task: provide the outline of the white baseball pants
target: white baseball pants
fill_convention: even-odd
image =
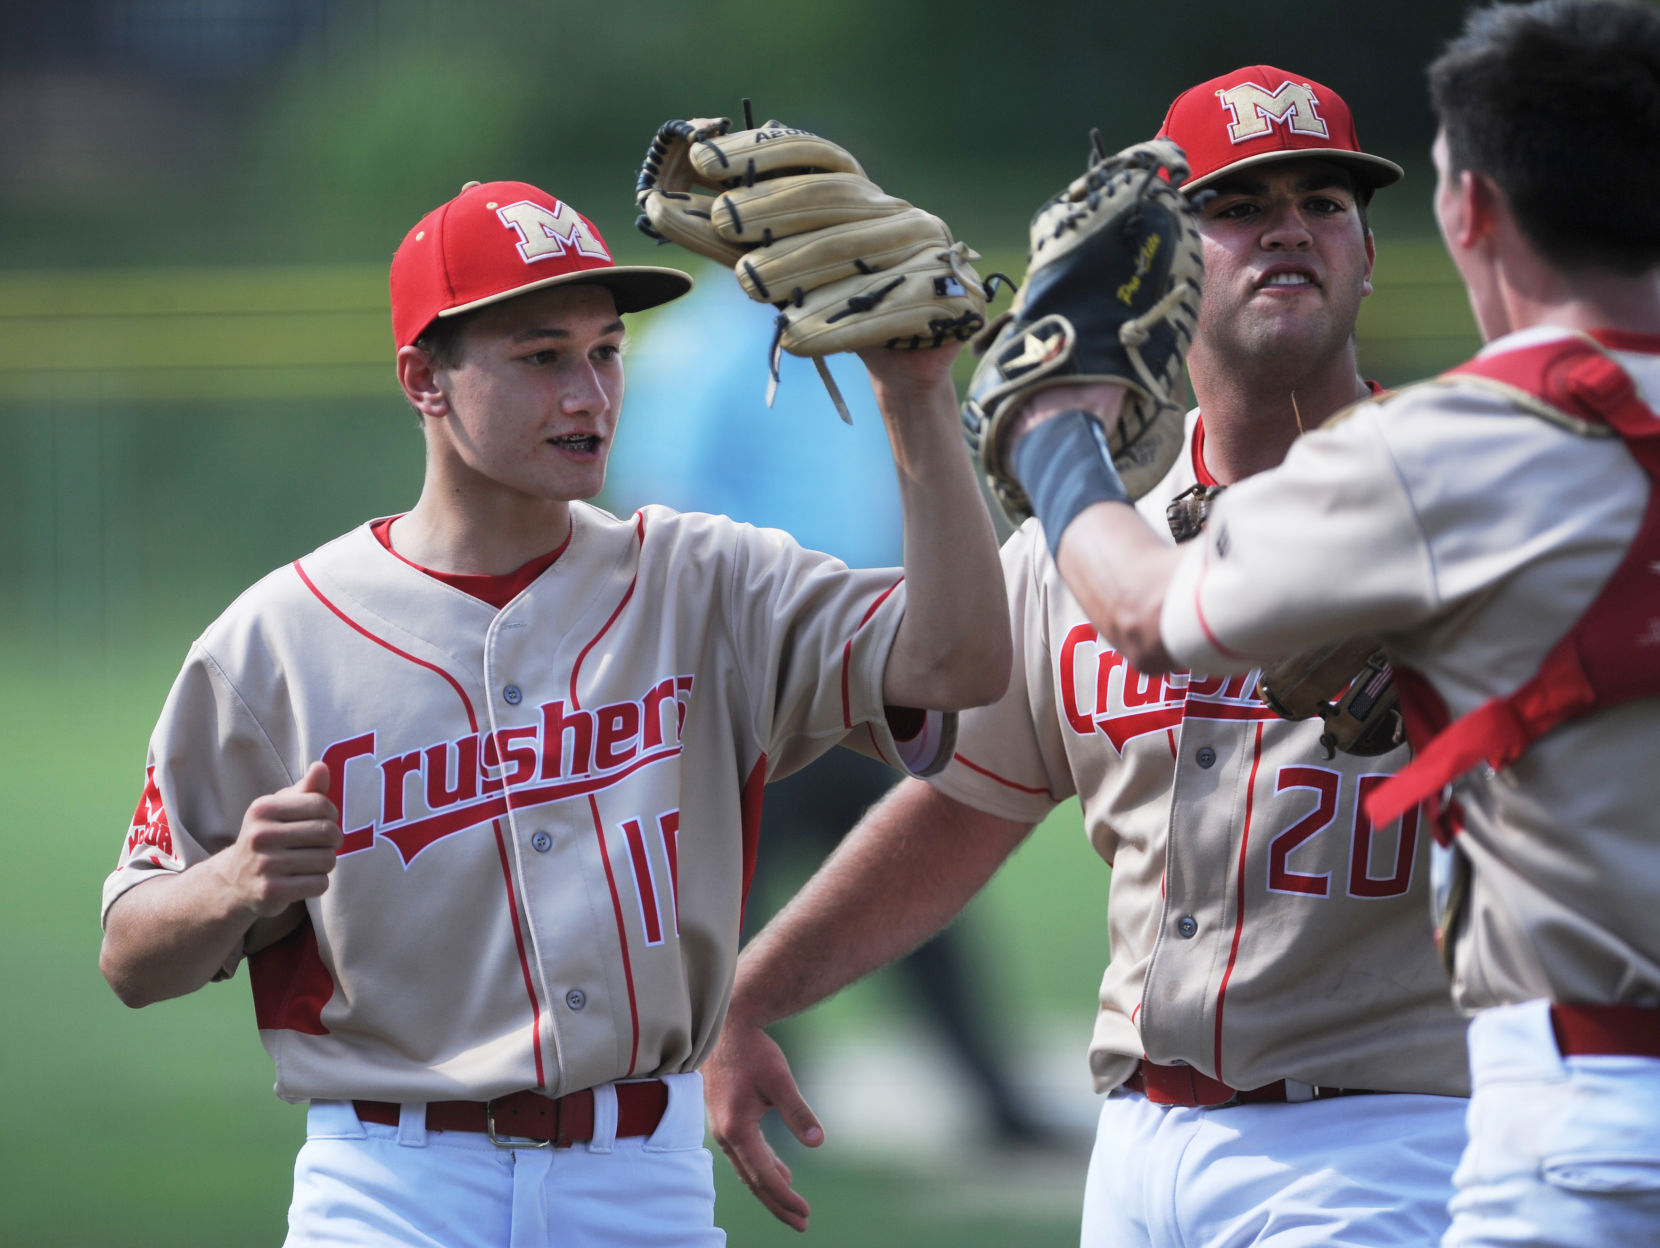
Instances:
[[[1348,1248],[1423,1247],[1437,1243],[1447,1225],[1453,1170],[1464,1144],[1465,1100],[1431,1095],[1379,1094],[1285,1104],[1260,1104],[1211,1109],[1155,1105],[1140,1094],[1121,1090],[1104,1101],[1086,1183],[1081,1241],[1083,1248],[1166,1246],[1173,1248]]]
[[[616,1096],[608,1085],[596,1089],[595,1139],[566,1148],[499,1148],[484,1133],[425,1130],[425,1105],[406,1106],[399,1127],[360,1122],[349,1102],[312,1102],[307,1115],[307,1140],[298,1155],[286,1248],[388,1248],[714,1248],[725,1243],[725,1234],[714,1226],[712,1157],[704,1145],[705,1120],[701,1074],[668,1075],[669,1101],[663,1120],[651,1137],[615,1138]]]
[[[1473,1087],[1469,1113],[1469,1144],[1455,1175],[1452,1225],[1443,1242],[1445,1248],[1527,1245],[1531,1248],[1610,1248],[1660,1243],[1660,1059],[1634,1056],[1561,1056],[1551,1028],[1547,1000],[1483,1010],[1472,1022],[1468,1034]]]

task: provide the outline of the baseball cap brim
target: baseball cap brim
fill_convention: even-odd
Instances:
[[[436,314],[440,318],[454,316],[542,289],[556,286],[582,284],[604,286],[613,293],[619,314],[635,313],[663,305],[689,292],[695,284],[690,274],[672,268],[652,266],[607,266],[599,268],[580,270],[534,281],[466,303],[443,309]]]
[[[1384,158],[1342,149],[1328,148],[1289,148],[1260,153],[1242,158],[1202,176],[1183,183],[1181,190],[1190,194],[1248,168],[1290,160],[1323,160],[1343,167],[1350,171],[1364,189],[1371,191],[1393,184],[1405,176],[1402,167]]]

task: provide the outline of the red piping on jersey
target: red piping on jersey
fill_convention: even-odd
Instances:
[[[850,692],[850,677],[851,649],[853,637],[849,637],[844,646],[841,680],[841,691],[844,725],[844,729],[851,730],[854,726],[851,719]],[[859,622],[854,631],[854,636],[870,620],[883,602],[902,582],[902,577],[876,598]]]
[[[1208,641],[1217,652],[1229,658],[1243,658],[1244,656],[1223,645],[1212,630],[1205,616],[1201,600],[1201,591],[1205,573],[1208,569],[1208,549],[1204,554],[1199,574],[1195,579],[1193,603],[1196,617]]]
[[[1220,484],[1207,468],[1204,459],[1203,452],[1205,437],[1203,417],[1201,412],[1196,419],[1194,432],[1190,444],[1192,464],[1198,484],[1207,487],[1212,487]]]
[[[493,820],[492,825],[509,900],[509,910],[525,988],[533,1008],[533,1052],[538,1087],[546,1085],[540,1041],[540,1010],[528,961],[518,908],[513,893],[511,870],[505,840],[499,820]]]
[[[448,682],[460,698],[472,731],[477,732],[477,717],[466,692],[452,675],[440,667],[411,655],[372,633],[346,615],[322,593],[296,560],[292,565],[302,581],[314,596],[338,618],[370,641],[415,664],[437,673]],[[520,965],[533,1013],[533,1055],[539,1086],[545,1086],[544,1068],[540,1039],[540,1006],[535,991],[523,938],[514,887],[504,847],[500,841],[500,832],[497,828],[506,891]]]
[[[500,611],[534,582],[561,557],[574,535],[574,523],[569,526],[565,539],[553,550],[527,561],[518,568],[503,574],[450,573],[427,568],[407,558],[392,545],[390,534],[391,526],[404,515],[399,515],[370,523],[370,530],[383,547],[396,558],[410,567],[446,585],[481,601]]]
[[[1055,795],[1045,787],[1032,787],[1017,783],[973,762],[958,751],[953,755],[953,759],[969,769],[1007,787],[1023,793],[1047,796],[1055,800]]]
[[[634,1072],[638,1057],[640,1030],[635,988],[632,974],[624,916],[603,830],[603,822],[596,800],[591,794],[588,799],[601,857],[613,905],[617,926],[631,1020],[632,1036],[628,1068],[624,1077],[631,1076]]]
[[[1262,703],[1252,706],[1207,701],[1204,696],[1188,698],[1182,705],[1184,719],[1268,721],[1280,718]]]
[[[620,615],[630,600],[637,585],[639,572],[636,565],[635,575],[619,603],[605,623],[579,654],[572,670],[569,693],[572,709],[581,709],[577,693],[577,686],[580,669],[587,656]],[[636,544],[643,549],[644,514],[636,512]]]
[[[748,897],[753,879],[757,856],[763,804],[767,755],[762,753],[744,783],[740,799],[742,869],[739,926],[741,930]]]
[[[343,612],[323,594],[305,572],[297,559],[292,565],[303,582],[319,601],[344,623],[368,639],[402,658],[436,673],[449,683],[460,699],[468,717],[470,729],[476,733],[478,725],[474,710],[463,688],[451,674],[434,664],[414,656],[370,632]]]
[[[1214,1040],[1215,1079],[1225,1081],[1222,1057],[1223,1017],[1226,991],[1238,957],[1245,917],[1246,871],[1247,853],[1252,822],[1254,789],[1261,760],[1263,725],[1260,721],[1256,725],[1253,760],[1247,787],[1245,816],[1236,874],[1236,920],[1228,961],[1218,988]]]
[[[882,744],[874,730],[874,722],[867,721],[864,726],[870,746],[877,757],[883,762],[896,767],[903,766],[903,761],[888,758]]]

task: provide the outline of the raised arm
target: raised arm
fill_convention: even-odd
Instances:
[[[1162,479],[1184,447],[1179,402],[1184,354],[1195,332],[1202,291],[1203,249],[1192,204],[1179,189],[1190,168],[1180,148],[1163,139],[1130,147],[1110,158],[1098,149],[1086,172],[1041,208],[1031,225],[1028,269],[1020,299],[981,358],[962,411],[965,433],[1010,518],[1036,515],[1063,578],[1094,624],[1140,671],[1155,672],[1171,667],[1157,631],[1163,600],[1178,558],[1129,505]]]
[[[952,343],[933,349],[910,351],[871,348],[861,351],[893,448],[903,510],[907,607],[885,670],[884,697],[893,705],[948,710],[990,703],[1006,688],[1012,653],[1003,580],[995,534],[962,439],[956,396],[949,369],[960,345]]]
[[[906,780],[873,808],[799,893],[746,948],[739,961],[733,997],[719,1044],[703,1068],[711,1126],[717,1141],[749,1189],[780,1220],[800,1231],[806,1228],[810,1207],[791,1185],[791,1174],[765,1141],[758,1124],[769,1108],[777,1108],[793,1135],[811,1147],[822,1142],[822,1129],[795,1085],[782,1052],[763,1028],[802,1010],[923,943],[950,922],[1029,833],[1031,826],[988,815],[942,794],[921,780]]]
[[[338,813],[326,796],[330,772],[322,763],[315,763],[296,784],[252,802],[232,846],[176,874],[160,874],[118,896],[106,915],[99,967],[122,1002],[135,1008],[191,992],[207,983],[240,948],[250,952],[283,936],[297,925],[304,899],[324,893],[342,838]]]
[[[1006,686],[1011,652],[994,531],[963,448],[951,365],[962,342],[983,326],[990,289],[970,267],[975,254],[955,239],[944,221],[875,185],[853,154],[828,139],[774,120],[735,131],[730,119],[703,118],[662,127],[651,143],[636,186],[644,232],[730,265],[749,297],[777,308],[775,350],[813,359],[855,351],[867,366],[893,448],[904,514],[905,614],[884,672],[884,697],[890,705],[953,711],[994,701]],[[894,340],[937,344],[917,350],[888,349]]]

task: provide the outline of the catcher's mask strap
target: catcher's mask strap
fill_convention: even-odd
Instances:
[[[1100,421],[1082,409],[1072,409],[1046,420],[1020,435],[1009,452],[1008,462],[1043,527],[1052,558],[1057,555],[1062,534],[1082,510],[1098,502],[1129,502],[1129,496],[1112,462],[1106,431]]]

